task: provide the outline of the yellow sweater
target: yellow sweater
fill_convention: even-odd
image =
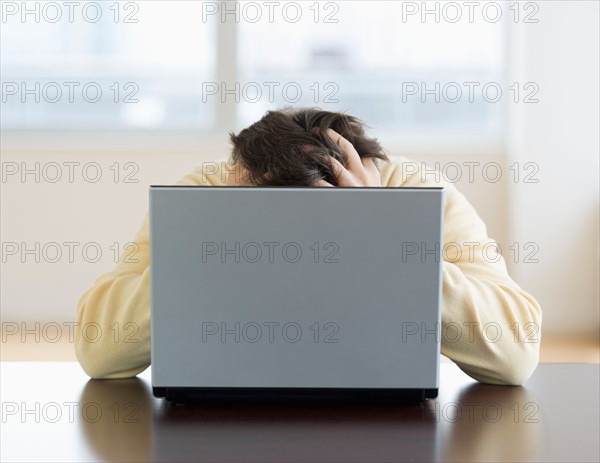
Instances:
[[[412,187],[443,186],[445,190],[444,250],[442,310],[442,337],[441,352],[452,360],[464,371],[478,381],[497,384],[520,384],[527,380],[537,366],[540,342],[541,310],[536,300],[513,281],[508,274],[504,259],[493,252],[495,242],[487,236],[485,224],[462,194],[447,182],[436,183],[430,174],[423,180],[421,173],[402,168],[405,158],[381,166],[382,185]],[[132,377],[146,369],[150,363],[150,283],[149,260],[149,225],[147,216],[134,240],[139,248],[131,260],[131,249],[125,251],[115,269],[99,277],[81,297],[77,306],[77,322],[75,344],[76,355],[84,370],[93,378],[121,378]],[[220,169],[209,169],[198,167],[180,180],[178,185],[223,185],[223,180]],[[463,253],[459,258],[457,250],[459,246]]]

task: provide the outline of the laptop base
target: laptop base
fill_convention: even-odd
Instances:
[[[355,403],[359,402],[368,403],[414,403],[438,397],[438,388],[394,389],[327,388],[221,388],[153,387],[153,393],[155,397],[164,398],[169,401],[178,404],[196,403],[235,402],[348,402]]]

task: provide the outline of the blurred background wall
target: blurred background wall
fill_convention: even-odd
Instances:
[[[345,110],[366,120],[392,156],[404,156],[443,170],[455,179],[457,164],[463,174],[457,183],[487,224],[490,235],[500,243],[514,279],[539,299],[544,311],[545,335],[598,336],[599,286],[598,3],[555,1],[502,3],[498,21],[494,6],[474,10],[472,23],[465,3],[426,2],[431,12],[423,15],[421,2],[328,2],[310,10],[308,3],[300,5],[302,17],[294,23],[296,7],[274,11],[272,23],[264,4],[261,19],[254,22],[257,11],[238,3],[238,17],[221,15],[224,8],[236,9],[233,2],[167,2],[119,3],[117,10],[102,6],[103,19],[93,23],[82,19],[52,21],[54,12],[39,5],[41,22],[3,8],[2,41],[2,156],[1,211],[2,268],[0,281],[2,322],[62,322],[74,320],[76,300],[95,278],[114,267],[115,256],[131,241],[148,208],[148,184],[171,184],[198,164],[228,158],[227,131],[239,130],[256,120],[267,110],[290,104]],[[87,101],[78,90],[91,82],[90,93],[100,86],[104,94],[95,104]],[[57,95],[51,82],[58,83],[64,94],[58,102],[51,102]],[[74,101],[69,103],[67,81],[74,89]],[[448,83],[457,83],[464,95],[456,102],[456,87]],[[493,91],[499,87],[503,94],[497,101]],[[296,102],[296,89],[300,88],[303,96]],[[468,88],[476,89],[470,102]],[[488,83],[489,94],[480,91]],[[279,91],[287,84],[288,95]]]

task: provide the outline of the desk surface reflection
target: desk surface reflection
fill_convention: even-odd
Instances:
[[[152,397],[148,371],[130,380],[88,380],[76,363],[2,363],[2,461],[53,461],[290,462],[503,461],[599,461],[599,366],[550,364],[540,366],[530,381],[523,387],[490,386],[476,383],[451,364],[442,364],[439,398],[418,404],[394,405],[298,405],[291,404],[247,405],[177,406]]]

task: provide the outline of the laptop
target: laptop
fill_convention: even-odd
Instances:
[[[151,375],[154,395],[178,403],[193,401],[274,399],[418,401],[436,397],[439,385],[443,200],[443,188],[338,188],[163,186],[150,186],[151,307]]]

